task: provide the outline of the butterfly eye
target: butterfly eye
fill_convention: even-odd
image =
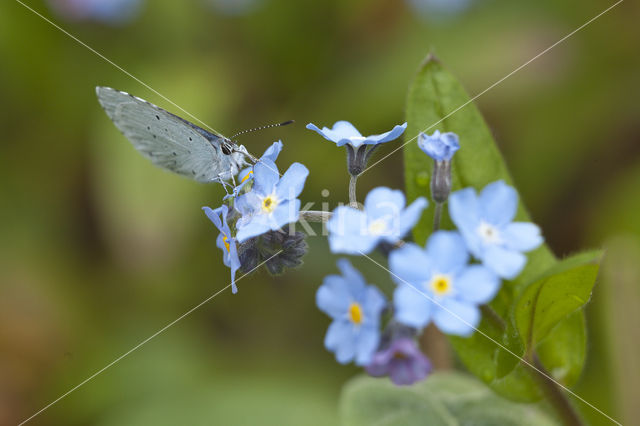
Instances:
[[[228,155],[229,155],[232,153],[232,149],[230,145],[226,142],[223,142],[222,146],[221,144],[221,147],[223,154]]]

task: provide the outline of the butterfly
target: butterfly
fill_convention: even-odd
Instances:
[[[210,132],[153,104],[125,92],[106,87],[98,86],[96,91],[99,102],[115,125],[141,154],[157,166],[183,176],[205,183],[218,182],[223,184],[234,177],[243,166],[248,164],[247,159],[254,164],[260,160],[248,153],[244,146],[238,145],[230,139]],[[279,126],[287,123],[282,123],[265,127]]]

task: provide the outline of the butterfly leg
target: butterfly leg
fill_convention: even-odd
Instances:
[[[226,173],[219,173],[216,178],[213,179],[213,181],[216,181],[220,183],[225,191],[226,195],[229,195],[229,191],[227,190],[227,186],[231,186],[229,183],[228,184],[224,178],[224,177]],[[233,186],[231,189],[233,193]]]

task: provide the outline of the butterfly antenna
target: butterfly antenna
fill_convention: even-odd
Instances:
[[[295,120],[291,120],[284,122],[280,123],[267,125],[241,131],[230,137],[230,140],[234,140],[236,137],[244,134],[253,132],[261,130],[275,127],[279,127],[291,124],[295,122]]]

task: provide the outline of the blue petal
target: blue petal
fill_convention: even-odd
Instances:
[[[349,301],[357,301],[361,303],[365,301],[363,299],[366,289],[366,281],[359,271],[355,268],[352,265],[347,259],[338,259],[337,265],[343,276],[347,287],[347,291],[349,295]]]
[[[252,179],[252,176],[246,176],[250,174],[250,173],[253,174],[253,167],[248,167],[239,172],[237,176],[237,177],[240,182],[236,187],[240,187],[244,185],[248,180]]]
[[[468,248],[478,258],[481,253],[481,242],[480,237],[477,233],[476,230],[480,223],[480,209],[477,197],[474,188],[466,188],[452,193],[449,199],[449,213],[452,220],[461,233],[464,238]]]
[[[363,307],[363,311],[365,315],[364,319],[368,326],[377,328],[379,324],[379,318],[382,311],[386,305],[386,299],[380,290],[376,287],[372,285],[366,286],[366,292],[364,296]]]
[[[334,210],[332,218],[328,221],[327,226],[329,233],[329,241],[332,252],[336,253],[359,254],[368,253],[374,249],[380,240],[380,236],[372,236],[367,234],[366,229],[366,215],[362,211],[346,206],[340,206]]]
[[[231,274],[232,294],[236,294],[238,290],[235,281],[235,277],[236,273],[240,266],[240,262],[237,251],[237,246],[235,241],[231,241],[230,244],[229,260],[230,266],[229,264]]]
[[[353,137],[361,137],[361,134],[350,122],[342,120],[335,123],[333,127],[329,132],[333,135],[333,140],[337,141],[345,139],[349,139]]]
[[[487,185],[481,192],[479,196],[479,202],[481,207],[482,217],[489,223],[498,226],[502,226],[512,221],[516,214],[518,203],[518,195],[514,188],[508,185],[504,181],[500,180]]]
[[[254,167],[254,184],[252,192],[262,195],[268,195],[272,193],[276,184],[277,184],[280,176],[276,164],[269,160],[260,160]]]
[[[453,231],[437,231],[432,234],[427,243],[426,252],[432,262],[432,266],[435,272],[450,274],[455,273],[459,270],[465,267],[469,260],[469,256],[465,242],[461,235],[457,232]]]
[[[353,234],[360,234],[365,232],[366,228],[367,218],[365,213],[357,209],[346,206],[339,206],[334,210],[332,215],[327,224],[327,228],[330,234],[342,235]]]
[[[326,127],[322,130],[320,129],[312,123],[308,123],[306,127],[307,129],[312,130],[316,132],[322,136],[326,139],[333,142],[337,142],[325,134],[325,130],[329,130]]]
[[[416,225],[420,218],[424,209],[428,207],[428,201],[423,197],[419,197],[404,210],[401,212],[396,232],[399,238],[403,238]]]
[[[316,304],[320,310],[326,313],[334,319],[344,318],[351,302],[351,294],[349,290],[349,286],[343,277],[336,275],[328,275],[324,280],[322,285],[316,293]]]
[[[297,222],[299,218],[299,213],[301,201],[295,198],[294,200],[284,201],[278,205],[271,215],[265,215],[269,217],[269,225],[272,230],[277,230],[290,223]]]
[[[315,131],[326,139],[330,141],[334,142],[340,146],[350,142],[352,137],[358,138],[362,136],[356,128],[348,122],[344,121],[339,121],[334,124],[333,130],[325,127],[321,130],[318,127],[311,123],[306,126],[307,129]]]
[[[517,251],[526,252],[535,249],[543,243],[543,238],[540,234],[540,228],[535,224],[527,222],[512,222],[501,230],[501,234],[505,244],[509,248]]]
[[[267,148],[261,158],[263,159],[267,159],[275,163],[280,152],[281,152],[283,145],[281,141],[277,141],[272,144],[269,148]]]
[[[336,358],[339,363],[344,364],[352,360],[355,355],[356,347],[356,340],[354,334],[354,328],[352,324],[346,321],[336,320],[329,327],[324,342],[327,349],[335,353]]]
[[[425,251],[415,244],[411,243],[407,243],[400,248],[392,251],[389,256],[389,266],[393,280],[399,285],[406,284],[410,284],[422,288],[423,283],[430,279],[432,275],[431,260],[426,254]]]
[[[365,235],[342,235],[330,234],[328,238],[331,251],[334,253],[341,253],[355,255],[361,255],[370,253],[377,246],[380,241],[380,237]]]
[[[216,240],[216,247],[223,251],[223,255],[227,253],[226,248],[223,241],[223,236],[224,238],[225,234],[221,232],[217,237]],[[225,266],[230,266],[228,265],[226,256],[223,257],[223,258]]]
[[[446,298],[439,302],[439,306],[434,313],[433,320],[437,327],[443,332],[447,334],[451,334],[461,336],[467,336],[471,335],[477,326],[480,320],[480,313],[478,307],[450,298]]]
[[[401,285],[394,291],[394,318],[399,322],[406,325],[418,328],[422,328],[428,324],[430,320],[432,311],[432,302],[425,294],[420,292],[419,289],[413,288],[407,285]]]
[[[418,139],[418,144],[422,151],[424,152],[436,161],[450,161],[454,154],[459,148],[459,144],[458,137],[455,133],[449,132],[442,134],[437,130],[430,136],[420,132]]]
[[[377,328],[369,327],[362,327],[360,330],[360,334],[358,338],[355,363],[360,366],[364,366],[369,364],[378,346],[380,340],[380,336]]]
[[[250,221],[253,215],[260,210],[261,203],[261,199],[253,191],[242,195],[235,199],[234,203],[234,207],[242,214],[241,218],[237,221],[236,226],[238,229],[246,223]]]
[[[248,222],[241,227],[239,227],[236,236],[237,242],[243,242],[250,238],[258,236],[270,230],[271,230],[270,221],[267,215],[257,214],[252,216]]]
[[[221,231],[223,226],[219,216],[215,211],[210,208],[206,206],[205,205],[202,209],[211,222],[212,222],[217,229]]]
[[[525,265],[527,260],[526,256],[519,252],[493,245],[486,248],[482,261],[484,265],[495,272],[499,276],[506,279],[513,279],[521,272]]]
[[[292,164],[282,177],[280,179],[276,186],[276,195],[279,200],[289,200],[297,198],[301,193],[305,183],[305,181],[309,173],[308,169],[303,165],[297,162]]]
[[[472,265],[467,268],[459,275],[455,277],[453,285],[456,290],[457,297],[465,301],[477,304],[482,304],[487,303],[494,298],[500,287],[501,282],[497,275],[482,265]]]
[[[397,125],[390,131],[378,135],[374,135],[368,136],[364,142],[364,144],[378,144],[387,142],[395,139],[399,137],[405,130],[407,126],[406,122],[401,125]]]
[[[369,221],[382,217],[397,218],[405,205],[405,198],[401,190],[395,190],[385,187],[378,187],[371,190],[366,196],[364,206],[367,217]]]

